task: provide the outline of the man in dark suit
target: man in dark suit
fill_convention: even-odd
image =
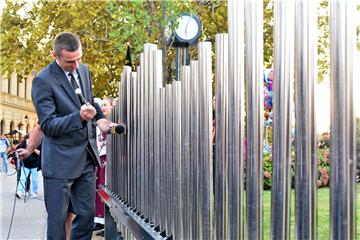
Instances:
[[[99,106],[94,103],[92,94],[90,73],[87,66],[80,63],[82,55],[82,47],[79,39],[75,34],[66,32],[58,35],[55,39],[52,55],[57,59],[46,67],[34,78],[32,88],[32,98],[43,134],[42,143],[42,169],[44,180],[44,189],[45,203],[48,215],[48,221],[47,239],[65,239],[65,224],[70,198],[76,217],[72,223],[71,239],[91,239],[94,215],[95,183],[94,169],[96,164],[100,167],[94,131],[97,124],[102,132],[108,133],[115,124],[105,119]],[[74,89],[81,89],[82,96],[77,95]]]

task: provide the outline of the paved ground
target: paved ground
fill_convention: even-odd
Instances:
[[[16,185],[16,175],[10,176],[0,175],[0,210],[1,214],[0,225],[0,239],[7,239],[8,234],[15,201],[15,207],[12,226],[11,229],[9,239],[19,239],[23,240],[34,239],[46,239],[46,218],[47,214],[43,200],[43,190],[42,177],[40,173],[39,182],[39,194],[37,198],[27,200],[25,203],[23,199],[15,199]],[[92,239],[97,240],[104,239],[94,235]]]

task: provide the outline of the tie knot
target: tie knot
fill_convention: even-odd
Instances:
[[[79,86],[77,82],[78,81],[76,81],[74,76],[73,73],[69,72],[68,75],[70,78],[70,82],[74,90],[78,88],[79,88]]]

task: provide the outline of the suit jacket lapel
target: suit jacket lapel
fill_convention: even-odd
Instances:
[[[81,107],[81,104],[76,94],[64,72],[56,62],[55,60],[51,65],[51,68],[54,73],[54,75],[59,82],[61,86],[65,89],[65,91],[77,106]]]

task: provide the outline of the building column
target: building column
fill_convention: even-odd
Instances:
[[[12,73],[11,75],[10,88],[10,94],[16,96],[17,96],[17,75],[16,73]]]

